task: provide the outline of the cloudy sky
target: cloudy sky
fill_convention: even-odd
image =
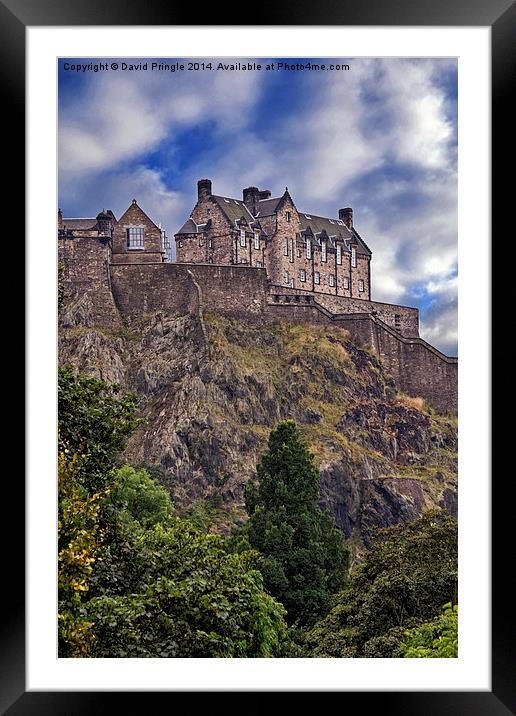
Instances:
[[[254,185],[280,196],[287,185],[299,210],[335,218],[340,207],[353,206],[355,227],[372,249],[372,299],[420,307],[422,336],[449,355],[457,355],[457,68],[455,60],[375,59],[311,60],[321,63],[348,63],[349,71],[314,71],[264,70],[273,60],[259,59],[262,71],[127,71],[119,70],[76,72],[66,71],[61,59],[59,73],[59,203],[66,217],[89,217],[108,207],[119,217],[134,198],[157,223],[161,221],[171,239],[189,215],[196,200],[196,183],[199,178],[212,178],[214,193],[240,198],[243,186]],[[291,63],[308,62],[292,58]]]

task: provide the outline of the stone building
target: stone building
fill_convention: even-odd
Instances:
[[[358,344],[374,352],[385,363],[400,389],[415,397],[422,397],[441,412],[457,412],[457,358],[446,356],[419,336],[419,316],[417,308],[371,301],[370,250],[354,228],[351,208],[341,209],[338,218],[326,218],[299,211],[287,189],[279,198],[272,198],[270,192],[251,187],[244,189],[242,201],[212,194],[210,180],[198,181],[198,199],[191,216],[176,235],[177,259],[173,263],[165,231],[148,216],[134,199],[118,220],[111,210],[103,210],[93,218],[65,218],[58,210],[59,282],[67,296],[88,305],[88,322],[115,327],[153,313],[194,314],[202,321],[205,307],[231,319],[260,323],[284,320],[345,328]]]
[[[198,181],[198,198],[189,218],[176,234],[176,262],[181,263],[228,265],[244,265],[266,269],[271,284],[323,294],[367,300],[371,300],[370,250],[353,226],[353,212],[351,208],[339,209],[338,218],[326,218],[298,210],[288,190],[281,197],[271,198],[271,191],[250,187],[243,189],[242,200],[212,194],[212,183],[208,178]]]
[[[63,218],[61,209],[58,210],[58,234],[60,238],[96,238],[109,247],[111,263],[148,263],[163,262],[171,259],[171,247],[165,232],[161,225],[157,225],[138,205],[134,198],[130,205],[118,221],[112,211],[103,209],[95,218]]]

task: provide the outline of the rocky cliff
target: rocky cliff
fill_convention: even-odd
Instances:
[[[414,519],[426,508],[441,505],[455,515],[457,506],[456,448],[457,444],[456,420],[427,409],[422,401],[399,394],[391,376],[373,354],[355,345],[343,328],[288,324],[282,321],[261,326],[225,319],[213,313],[183,316],[155,311],[129,323],[120,321],[98,326],[90,309],[88,294],[65,301],[60,318],[60,362],[74,364],[79,369],[138,393],[145,423],[131,439],[126,459],[136,465],[154,465],[181,511],[201,499],[224,506],[227,525],[244,518],[243,488],[265,446],[270,429],[282,418],[296,419],[316,457],[321,476],[321,503],[330,511],[357,552],[367,543],[372,528]]]

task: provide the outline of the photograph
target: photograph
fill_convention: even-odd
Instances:
[[[57,61],[57,135],[58,195],[56,207],[58,364],[57,659],[205,658],[210,659],[456,659],[460,656],[458,543],[459,495],[458,324],[458,57],[213,57],[59,57]]]

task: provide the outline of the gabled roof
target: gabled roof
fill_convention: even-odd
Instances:
[[[257,217],[259,218],[273,215],[276,211],[279,203],[282,197],[278,197],[276,198],[272,198],[261,200],[259,200],[258,205]]]
[[[255,221],[253,216],[246,206],[243,201],[220,196],[212,195],[212,197],[232,224],[234,225],[243,217],[249,222]]]
[[[127,213],[135,208],[147,219],[154,225],[157,230],[161,231],[160,227],[155,223],[137,203],[138,202],[134,198],[129,206],[119,219],[117,223],[121,223]]]

